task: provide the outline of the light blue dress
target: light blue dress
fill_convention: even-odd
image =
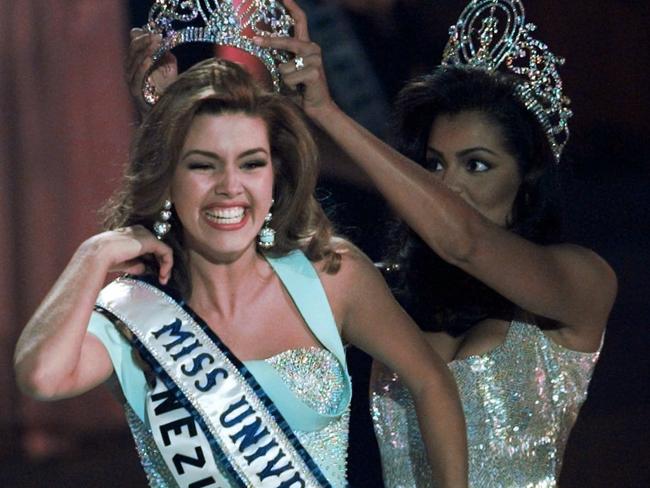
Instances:
[[[315,269],[301,251],[295,251],[282,258],[267,258],[297,307],[305,322],[323,347],[287,350],[264,360],[244,361],[245,365],[275,404],[303,446],[314,460],[333,487],[347,487],[346,471],[351,385],[346,365],[344,349],[326,296]],[[116,375],[127,402],[124,406],[128,424],[131,429],[140,458],[151,487],[164,488],[177,486],[154,442],[145,411],[145,400],[148,390],[144,374],[134,360],[130,344],[109,320],[103,314],[93,313],[88,330],[101,340],[110,354]]]

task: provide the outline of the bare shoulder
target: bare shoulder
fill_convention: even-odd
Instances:
[[[349,309],[359,303],[366,303],[370,297],[379,298],[384,295],[390,295],[390,292],[381,274],[367,255],[351,242],[341,238],[333,238],[332,247],[340,255],[340,265],[337,271],[333,273],[325,271],[321,263],[317,262],[315,265],[331,306],[339,323],[343,321]]]
[[[582,286],[597,292],[597,296],[609,303],[611,308],[618,289],[618,284],[616,275],[613,269],[602,257],[592,250],[575,244],[559,244],[547,247],[551,253],[568,268],[568,272],[577,277],[581,278],[580,282]]]
[[[329,273],[316,263],[316,267],[323,282],[330,282],[338,285],[349,284],[359,284],[360,281],[372,280],[378,280],[383,282],[383,278],[381,274],[367,255],[355,245],[349,241],[340,237],[332,238],[331,244],[333,249],[340,257],[340,268],[334,273]]]
[[[593,251],[581,246],[570,244],[562,244],[549,247],[555,261],[560,264],[566,281],[573,284],[574,289],[571,295],[574,299],[564,304],[565,309],[573,311],[571,316],[575,318],[572,323],[564,322],[559,329],[546,331],[555,341],[571,349],[582,351],[596,351],[600,345],[603,333],[616,298],[618,287],[617,277],[613,269],[603,258]]]
[[[585,263],[589,263],[593,266],[604,266],[609,268],[609,266],[605,260],[593,250],[576,244],[568,243],[563,243],[546,246],[554,252],[564,254],[568,257],[572,257],[573,259],[585,261]]]

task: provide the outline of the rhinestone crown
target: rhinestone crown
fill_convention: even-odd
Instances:
[[[450,27],[450,38],[443,54],[442,65],[468,65],[489,71],[503,69],[508,70],[520,76],[523,82],[516,87],[517,94],[528,110],[532,112],[545,131],[556,161],[558,163],[569,136],[568,120],[573,114],[569,108],[570,100],[562,94],[562,82],[556,68],[564,63],[564,59],[554,55],[543,42],[533,38],[530,34],[537,28],[533,23],[526,23],[523,4],[518,0],[472,0],[461,14],[456,24]]]
[[[183,43],[204,42],[239,48],[259,58],[264,64],[271,75],[274,87],[278,92],[280,88],[280,75],[276,65],[288,61],[287,53],[255,45],[252,41],[252,36],[289,36],[294,21],[279,0],[156,0],[149,11],[149,19],[145,29],[149,32],[163,36],[161,46],[153,55],[154,64],[163,57],[166,52]],[[143,93],[146,101],[152,105],[157,99],[155,89],[150,85],[147,74],[144,81]]]

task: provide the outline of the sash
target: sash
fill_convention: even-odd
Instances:
[[[131,278],[120,278],[103,289],[97,300],[97,307],[104,313],[123,322],[134,335],[133,345],[152,368],[159,379],[146,401],[146,410],[156,443],[170,471],[181,487],[197,488],[204,487],[256,486],[267,488],[331,487],[329,483],[309,454],[302,446],[281,414],[247,369],[197,315],[153,284]]]

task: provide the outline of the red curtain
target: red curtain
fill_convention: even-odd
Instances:
[[[128,40],[125,2],[88,0],[14,0],[0,2],[0,172],[0,306],[5,316],[0,325],[0,428],[3,434],[0,444],[0,455],[11,449],[15,454],[18,439],[34,454],[45,453],[53,443],[46,440],[71,441],[69,437],[85,432],[113,427],[123,422],[117,404],[101,389],[79,398],[50,404],[35,402],[19,393],[13,380],[12,359],[15,342],[23,326],[65,265],[79,243],[98,230],[96,211],[115,185],[127,154],[133,117],[127,90],[122,77],[122,63]]]

